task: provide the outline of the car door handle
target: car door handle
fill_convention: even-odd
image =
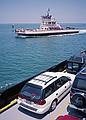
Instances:
[[[65,87],[66,89],[66,86]]]

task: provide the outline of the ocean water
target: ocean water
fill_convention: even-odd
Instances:
[[[81,51],[86,50],[86,24],[62,24],[63,27],[68,26],[83,29],[85,29],[85,31],[80,33],[80,34],[69,35],[55,36],[42,37],[32,38],[17,38],[14,31],[16,27],[17,28],[21,27],[28,28],[34,28],[39,27],[39,24],[14,24],[14,28],[12,28],[12,24],[0,24],[0,91],[1,91],[24,80],[46,69],[64,60],[69,58],[70,56],[78,53]]]

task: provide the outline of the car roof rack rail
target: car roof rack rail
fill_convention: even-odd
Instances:
[[[41,81],[45,83],[45,86],[49,82],[55,78],[57,78],[57,76],[51,76],[51,75],[42,74],[34,78],[34,80]],[[44,77],[44,78],[43,77]],[[44,80],[43,79],[44,79]]]

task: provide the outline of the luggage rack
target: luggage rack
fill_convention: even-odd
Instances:
[[[44,74],[42,74],[38,76],[33,79],[34,80],[40,81],[45,83],[45,85],[49,82],[55,78],[57,78],[57,76],[53,76]]]

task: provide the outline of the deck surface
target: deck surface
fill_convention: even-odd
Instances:
[[[69,95],[68,95],[57,105],[56,110],[52,111],[54,112],[43,114],[45,115],[41,115],[35,114],[33,113],[23,109],[19,109],[19,108],[18,104],[15,105],[9,109],[2,113],[1,112],[1,116],[0,120],[39,120],[37,119],[46,120],[54,120],[58,117],[57,116],[61,115],[65,113],[66,115],[67,111],[66,109],[69,102]]]
[[[17,104],[5,111],[6,112],[1,113],[0,118],[0,120],[39,120],[37,119],[46,120],[55,120],[58,116],[68,114],[68,110],[67,112],[68,108],[69,100],[69,94],[59,103],[54,111],[50,113],[49,112],[43,115],[34,114],[34,113],[28,111],[23,109],[19,109],[19,105]],[[79,116],[79,117],[83,115],[79,115],[82,113],[76,112],[75,111],[75,115]],[[83,117],[85,117],[84,115]]]

